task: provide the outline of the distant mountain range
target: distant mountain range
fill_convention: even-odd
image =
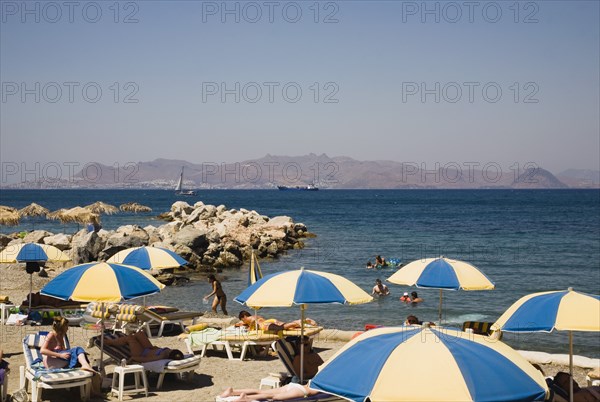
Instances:
[[[116,167],[99,164],[89,164],[70,180],[38,180],[4,185],[3,188],[148,188],[165,189],[174,188],[183,167],[184,171],[184,188],[191,189],[211,188],[216,189],[275,189],[278,185],[295,186],[314,184],[322,189],[479,189],[484,188],[533,189],[586,188],[600,188],[600,171],[568,169],[556,176],[542,168],[528,164],[518,169],[503,167],[496,163],[479,164],[471,163],[454,163],[427,165],[410,162],[382,161],[361,161],[346,157],[334,157],[312,154],[301,156],[276,156],[268,154],[262,158],[232,163],[217,163],[209,162],[198,164],[180,160],[159,159]]]

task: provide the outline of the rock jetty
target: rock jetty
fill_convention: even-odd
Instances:
[[[223,205],[215,206],[198,202],[192,205],[179,200],[172,205],[170,210],[158,217],[169,222],[157,227],[151,225],[144,227],[133,225],[122,226],[115,230],[100,230],[94,233],[84,229],[72,235],[62,233],[56,234],[42,230],[32,231],[22,238],[14,234],[6,236],[0,234],[0,249],[15,243],[30,242],[49,244],[61,249],[71,256],[74,264],[106,259],[117,252],[131,247],[150,246],[162,247],[175,251],[189,262],[188,266],[193,269],[207,271],[225,267],[238,267],[250,258],[253,249],[259,258],[274,258],[289,249],[300,249],[304,247],[303,238],[311,236],[304,224],[294,222],[289,216],[278,216],[270,218],[252,210],[240,209],[228,209]]]

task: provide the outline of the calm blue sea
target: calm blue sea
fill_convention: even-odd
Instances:
[[[376,278],[386,279],[393,270],[367,270],[364,265],[377,254],[406,261],[442,255],[472,262],[496,283],[496,290],[472,292],[444,292],[445,321],[456,326],[467,320],[493,321],[520,296],[539,291],[565,289],[570,286],[582,292],[600,294],[600,192],[596,190],[338,190],[311,192],[285,192],[270,190],[214,190],[200,192],[197,197],[180,198],[192,203],[198,200],[211,204],[224,204],[228,207],[252,209],[269,216],[289,215],[297,222],[304,222],[317,237],[308,241],[305,250],[291,251],[279,259],[260,263],[265,274],[302,267],[342,274],[369,292]],[[369,304],[357,306],[317,305],[308,307],[308,315],[328,327],[359,330],[369,323],[388,325],[399,324],[411,313],[423,320],[437,320],[439,291],[413,289],[390,284],[392,296]],[[119,214],[102,218],[104,228],[111,229],[124,224],[161,225],[153,216],[166,210],[177,200],[172,191],[128,190],[2,190],[0,204],[21,207],[35,201],[52,210],[91,203],[99,200],[118,205],[133,200],[154,208],[151,214]],[[184,308],[205,310],[200,298],[209,292],[209,285],[199,275],[197,280],[178,288],[168,288],[161,294],[151,298],[150,302],[172,304]],[[505,335],[505,340],[516,348],[568,353],[568,341],[565,332],[549,334]],[[223,286],[229,297],[230,315],[243,308],[232,300],[246,287],[247,267],[222,271]],[[575,353],[600,358],[600,336],[595,333],[575,333]],[[75,232],[77,227],[35,219],[24,221],[19,228],[0,227],[2,233],[43,228],[54,232]],[[426,302],[415,308],[403,305],[397,299],[403,292],[417,290]],[[290,319],[299,317],[299,308],[263,309],[261,315]]]

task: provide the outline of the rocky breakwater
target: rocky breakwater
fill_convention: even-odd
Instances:
[[[123,249],[148,245],[170,249],[176,252],[188,261],[191,269],[211,271],[216,268],[241,266],[250,257],[253,249],[259,258],[275,257],[289,249],[300,249],[304,247],[303,238],[311,236],[304,224],[295,222],[288,216],[269,217],[244,209],[227,209],[224,205],[214,206],[198,202],[193,205],[180,201],[173,204],[169,212],[161,214],[160,218],[169,222],[157,227],[151,225],[144,227],[133,225],[122,226],[115,230],[100,230],[96,232],[81,230],[73,235],[65,234],[55,234],[41,230],[31,232],[21,239],[14,234],[9,236],[0,235],[0,247],[23,242],[33,242],[54,245],[71,256],[74,264],[106,259]]]

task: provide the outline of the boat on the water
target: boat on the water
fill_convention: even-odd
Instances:
[[[182,165],[181,173],[177,184],[175,189],[175,193],[176,195],[185,196],[195,196],[196,192],[192,190],[183,190],[183,182],[184,168]]]
[[[278,185],[277,188],[282,191],[317,191],[320,189],[314,185],[298,186],[288,186]]]

